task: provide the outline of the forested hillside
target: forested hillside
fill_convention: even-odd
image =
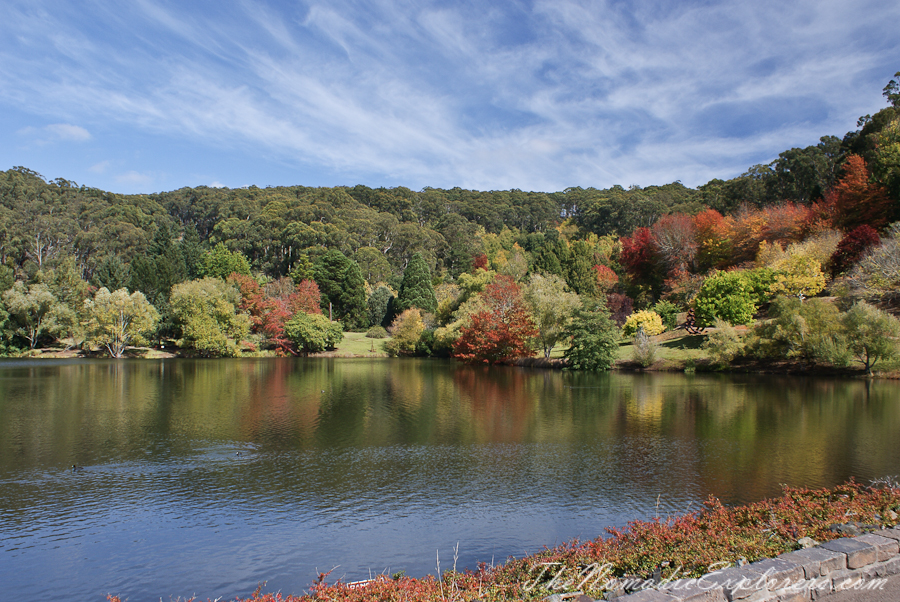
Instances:
[[[237,353],[242,339],[256,333],[256,345],[301,351],[284,325],[298,316],[328,311],[346,327],[388,326],[401,310],[425,312],[419,333],[449,352],[475,314],[491,311],[483,292],[503,279],[507,298],[527,293],[528,322],[540,332],[538,276],[556,293],[603,301],[620,324],[636,309],[667,303],[679,311],[694,308],[708,322],[723,318],[703,296],[703,285],[727,270],[756,275],[754,311],[778,294],[813,296],[837,282],[859,296],[885,297],[900,280],[884,274],[886,258],[866,272],[857,265],[862,258],[883,252],[900,234],[889,225],[900,218],[900,91],[894,79],[883,90],[889,106],[872,116],[861,117],[857,129],[840,138],[824,135],[817,145],[787,150],[770,164],[752,166],[741,176],[688,189],[679,182],[659,186],[538,192],[349,187],[188,188],[146,195],[122,195],[81,186],[60,178],[49,181],[24,166],[0,173],[0,313],[5,349],[36,347],[64,338],[74,345],[99,344],[89,334],[101,327],[87,310],[99,290],[140,293],[156,314],[142,334],[159,341],[169,336],[200,349],[212,321],[221,322],[212,353]],[[403,281],[413,263],[434,289],[435,307],[402,304]],[[217,296],[230,305],[229,317],[189,325],[190,314],[198,314],[196,295]],[[281,308],[281,323],[264,325],[273,303]],[[543,336],[526,329],[532,349]],[[559,325],[570,324],[576,303]],[[418,352],[414,343],[397,352]],[[434,343],[417,347],[433,353]],[[796,285],[798,277],[815,284]]]

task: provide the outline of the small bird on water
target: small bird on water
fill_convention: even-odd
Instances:
[[[80,471],[84,470],[84,468],[73,464],[71,470],[74,472]]]

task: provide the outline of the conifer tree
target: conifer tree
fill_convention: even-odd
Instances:
[[[403,279],[397,296],[397,311],[401,312],[414,307],[434,314],[437,308],[437,301],[431,279],[431,274],[427,264],[420,253],[415,253],[403,273]]]

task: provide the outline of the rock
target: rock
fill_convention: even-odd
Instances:
[[[804,537],[797,540],[797,544],[803,548],[810,548],[819,545],[819,542],[809,537]]]
[[[892,510],[888,510],[887,514],[888,518],[892,521],[897,521],[898,517],[898,514]]]
[[[845,524],[834,524],[829,526],[830,531],[849,537],[854,537],[862,534],[862,531],[856,523],[847,523]]]

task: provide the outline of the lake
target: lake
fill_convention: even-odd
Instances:
[[[862,482],[900,472],[900,382],[789,377],[661,374],[588,374],[508,368],[474,367],[434,360],[272,358],[228,360],[9,360],[0,362],[0,578],[4,598],[103,601],[109,592],[137,602],[195,595],[201,598],[247,596],[263,581],[267,591],[301,594],[322,570],[350,581],[402,570],[415,577],[434,572],[438,553],[442,571],[451,567],[458,542],[458,568],[495,563],[577,537],[589,540],[631,520],[691,511],[711,494],[728,503],[751,502],[780,493],[782,484],[800,487],[830,487],[853,477]]]

